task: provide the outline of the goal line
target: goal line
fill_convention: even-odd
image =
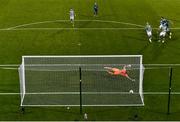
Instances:
[[[79,95],[79,92],[38,92],[36,93],[26,93],[26,95]],[[132,93],[126,92],[82,92],[82,94],[87,95],[100,94],[105,95],[109,95],[124,94],[140,94],[137,92]],[[144,95],[167,95],[170,93],[168,92],[143,92]],[[0,95],[19,95],[22,93],[14,92],[8,92],[4,93],[0,93]],[[171,92],[171,94],[176,95],[180,95],[180,92]]]

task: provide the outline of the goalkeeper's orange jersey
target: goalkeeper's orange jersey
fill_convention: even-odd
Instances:
[[[115,75],[119,75],[127,77],[128,75],[126,69],[123,69],[121,70],[117,68],[112,68],[114,76]]]

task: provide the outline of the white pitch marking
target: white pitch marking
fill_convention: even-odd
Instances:
[[[0,29],[0,31],[27,31],[31,30],[32,31],[37,31],[35,30],[39,31],[42,31],[43,30],[47,31],[50,30],[48,31],[53,30],[144,30],[144,28],[15,28],[13,29]],[[180,30],[180,28],[171,28],[171,30]],[[156,29],[158,28],[154,28],[152,29]]]
[[[32,25],[43,24],[47,23],[60,22],[68,22],[71,20],[52,20],[48,21],[44,21],[29,23],[23,24],[15,26],[13,26],[5,29],[8,30],[9,30],[22,27],[26,27]],[[94,22],[109,23],[121,24],[134,26],[141,27],[145,27],[143,25],[139,25],[137,24],[124,22],[116,21],[102,20],[75,20],[75,22]]]
[[[117,21],[103,20],[74,20],[77,22],[94,22],[109,23],[121,24],[134,26],[138,27],[142,27],[140,28],[19,28],[22,27],[26,27],[31,25],[35,25],[48,23],[59,22],[69,22],[69,20],[52,20],[48,21],[44,21],[29,23],[19,25],[10,27],[8,28],[0,29],[0,31],[18,30],[67,30],[74,29],[78,30],[76,29],[83,30],[104,30],[102,29],[107,30],[131,30],[129,29],[133,30],[144,29],[144,25],[142,25],[131,23]],[[180,28],[180,27],[176,27],[178,28],[170,28],[173,30],[179,30]],[[155,29],[159,29],[157,28],[152,28]]]
[[[4,69],[11,70],[18,70],[18,68],[16,68],[4,67],[6,68],[0,67],[0,69]]]
[[[0,64],[0,67],[15,67],[20,66],[20,64]]]
[[[65,105],[65,107],[68,106],[72,107],[73,106],[79,106],[79,104],[73,104],[75,105],[70,104],[72,105],[67,104],[67,106],[66,104],[62,105],[64,104],[59,105],[53,104],[55,105],[49,104],[51,105],[45,104],[47,105],[35,105],[37,104],[31,105],[24,105],[24,104],[22,106],[36,107],[40,107],[40,106],[44,107],[48,106],[46,107],[58,107],[56,106],[64,107]],[[110,104],[112,105],[108,104],[109,105],[105,104],[100,104],[102,105],[95,104],[97,105],[81,105],[84,106],[99,106],[97,107],[101,106],[105,107],[103,106],[111,106],[109,107],[116,106],[144,106],[144,104],[124,104],[126,105],[120,104]]]
[[[79,92],[40,92],[38,93],[26,93],[26,95],[79,95]],[[93,94],[91,95],[96,94],[94,95],[99,94],[109,95],[124,94],[131,94],[128,92],[82,92],[82,94]],[[143,92],[144,95],[167,95],[170,93],[168,92]],[[0,93],[0,95],[19,95],[22,93],[15,93],[17,92],[12,93],[8,92],[10,93]],[[180,92],[171,92],[172,95],[180,95]],[[139,94],[138,92],[134,92],[133,94]]]
[[[107,66],[105,65],[111,66],[115,66],[128,65],[126,64],[79,64],[75,63],[77,64],[26,64],[26,66],[32,66],[30,67],[37,66],[80,66],[78,65],[87,66]],[[176,66],[180,66],[180,64],[143,64],[143,66],[154,66],[149,68],[154,68],[161,67],[159,68],[163,67],[161,68],[165,67]],[[11,64],[13,65],[9,64],[1,64],[0,67],[18,67],[21,65],[19,64]],[[134,66],[138,66],[141,64],[131,64]]]
[[[91,27],[93,28],[22,28],[8,29],[0,29],[2,31],[14,31],[12,30],[16,31],[20,31],[23,30],[21,31],[26,30],[144,30],[144,28],[110,28],[112,27],[108,28],[99,28],[93,27],[95,28]]]

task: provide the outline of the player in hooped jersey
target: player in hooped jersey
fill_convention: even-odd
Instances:
[[[122,76],[127,78],[132,81],[135,81],[135,79],[130,78],[127,72],[126,67],[130,67],[130,65],[125,65],[123,68],[123,69],[114,68],[110,67],[104,67],[110,75],[118,76]]]
[[[163,44],[165,42],[165,38],[166,34],[167,33],[169,37],[169,39],[171,39],[172,33],[170,30],[169,23],[169,21],[163,17],[161,17],[159,29],[160,33],[159,34],[159,42],[161,42],[161,39]]]

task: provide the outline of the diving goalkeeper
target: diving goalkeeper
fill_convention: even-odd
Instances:
[[[127,78],[132,81],[134,81],[136,80],[129,77],[127,72],[126,67],[130,67],[130,65],[125,65],[123,68],[123,69],[114,68],[110,67],[103,67],[106,69],[108,73],[112,75],[117,76],[119,75]]]

